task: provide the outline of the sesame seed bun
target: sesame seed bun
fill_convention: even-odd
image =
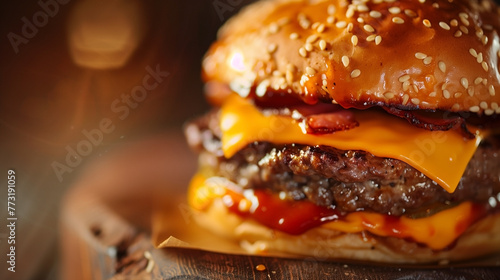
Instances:
[[[443,110],[457,112],[466,111],[484,115],[500,115],[500,75],[499,70],[500,48],[500,9],[491,0],[475,1],[431,1],[427,0],[395,1],[372,1],[355,4],[340,0],[328,1],[290,1],[279,0],[259,2],[250,6],[227,23],[220,31],[217,43],[210,49],[203,63],[204,77],[207,81],[228,85],[242,96],[253,94],[257,97],[277,92],[297,96],[309,104],[321,101],[337,103],[346,108],[365,108],[371,106],[386,106],[409,110]]]

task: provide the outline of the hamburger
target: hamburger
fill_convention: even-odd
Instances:
[[[199,170],[189,186],[188,201],[197,222],[206,229],[237,242],[251,254],[291,254],[323,259],[343,259],[413,263],[465,260],[500,251],[500,72],[500,8],[492,1],[441,0],[371,1],[293,1],[275,0],[257,2],[247,7],[223,26],[203,62],[203,77],[206,83],[206,96],[214,108],[210,112],[186,125],[185,132],[190,146],[199,153]]]

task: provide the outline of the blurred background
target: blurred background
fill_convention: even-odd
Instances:
[[[200,77],[200,64],[205,51],[215,39],[217,29],[232,15],[251,1],[239,0],[196,0],[182,1],[128,0],[42,0],[38,1],[4,1],[0,10],[0,243],[0,279],[57,279],[60,260],[58,249],[58,219],[61,199],[87,161],[106,152],[107,148],[120,143],[148,138],[163,133],[182,140],[182,126],[187,120],[205,112],[209,108],[203,97],[203,84]],[[7,261],[9,231],[7,227],[7,171],[13,169],[16,174],[16,273],[9,273]]]

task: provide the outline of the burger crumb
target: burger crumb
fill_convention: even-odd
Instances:
[[[449,265],[450,261],[446,259],[439,261],[439,265],[443,265],[444,266],[445,265]]]
[[[266,266],[262,264],[260,264],[256,266],[256,270],[261,271],[265,271],[266,270]]]

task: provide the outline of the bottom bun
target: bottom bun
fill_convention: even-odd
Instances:
[[[267,255],[280,255],[287,254],[312,258],[318,260],[339,259],[358,260],[389,263],[431,263],[436,262],[445,263],[475,258],[500,251],[500,214],[490,215],[477,222],[461,235],[454,245],[449,249],[437,251],[417,243],[397,238],[376,236],[367,232],[355,233],[346,233],[323,227],[314,228],[300,235],[292,235],[268,228],[254,221],[244,219],[238,215],[231,212],[224,206],[223,201],[219,198],[213,200],[211,205],[203,211],[199,211],[192,209],[194,218],[199,225],[219,235],[239,242],[242,248],[252,254]]]

